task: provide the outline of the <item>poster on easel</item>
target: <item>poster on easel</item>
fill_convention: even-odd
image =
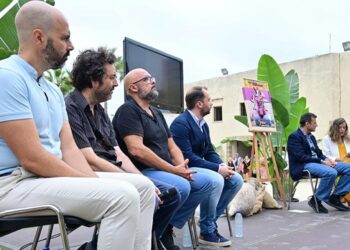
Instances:
[[[247,118],[249,127],[249,131],[254,132],[276,132],[276,125],[273,113],[273,111],[269,89],[267,83],[262,81],[247,79],[243,79],[243,88],[242,88],[245,106],[247,114]]]

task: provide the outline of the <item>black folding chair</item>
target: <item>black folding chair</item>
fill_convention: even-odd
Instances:
[[[289,194],[288,211],[290,208],[291,200],[294,195],[297,186],[302,179],[308,179],[310,182],[311,187],[313,195],[312,196],[313,200],[314,199],[316,206],[316,210],[318,214],[319,210],[316,195],[315,195],[318,183],[318,177],[311,175],[311,173],[307,170],[303,170],[303,173],[302,178],[296,181],[292,181],[291,177],[289,177],[291,182],[289,186]],[[315,183],[314,185],[313,179],[315,179]]]
[[[71,216],[65,216],[56,206],[50,205],[42,205],[44,206],[39,206],[16,209],[8,210],[0,212],[0,237],[14,232],[24,228],[37,227],[31,249],[36,249],[41,233],[43,226],[49,225],[48,233],[47,235],[45,247],[49,247],[53,228],[54,224],[58,224],[60,231],[63,249],[68,250],[70,249],[69,245],[68,234],[67,230],[72,231],[81,226],[88,226],[86,227],[96,226],[94,234],[94,237],[96,237],[98,225],[99,223],[90,222],[77,217]]]

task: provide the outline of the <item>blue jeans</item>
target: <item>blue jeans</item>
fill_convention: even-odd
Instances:
[[[328,201],[331,192],[337,176],[342,174],[342,177],[337,184],[333,194],[338,195],[344,195],[350,191],[350,164],[342,162],[338,162],[334,168],[327,166],[323,164],[313,163],[309,163],[305,164],[304,169],[309,171],[313,175],[319,177],[321,180],[316,192],[317,199],[324,201]]]
[[[145,176],[167,183],[177,188],[180,197],[179,208],[175,211],[174,209],[175,214],[171,220],[170,224],[178,228],[182,228],[184,226],[188,219],[194,212],[196,208],[213,190],[212,183],[211,179],[207,175],[199,173],[193,174],[194,181],[190,182],[184,178],[180,176],[171,173],[150,168],[142,171]]]
[[[211,180],[213,188],[211,193],[201,202],[200,209],[200,224],[201,234],[206,234],[214,232],[216,230],[216,226],[215,222],[224,211],[227,207],[229,203],[234,197],[243,185],[243,180],[240,174],[237,173],[228,179],[224,179],[222,175],[218,173],[208,169],[202,168],[198,168],[194,167],[193,169],[202,174],[207,176]]]
[[[156,236],[158,240],[162,235],[164,231],[173,217],[177,209],[179,208],[180,204],[180,196],[178,192],[175,196],[163,202],[163,204],[159,205],[157,201],[156,208],[156,210],[154,214],[153,225],[153,230],[155,230]],[[161,192],[163,192],[169,189],[174,187],[174,186],[164,182],[149,177],[149,178],[160,191]]]

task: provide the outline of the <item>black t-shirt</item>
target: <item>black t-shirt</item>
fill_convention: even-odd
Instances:
[[[121,106],[117,111],[112,121],[118,143],[123,152],[127,154],[137,168],[141,171],[152,166],[148,166],[133,158],[128,152],[126,145],[123,140],[127,135],[137,135],[143,137],[143,144],[154,152],[154,153],[167,162],[172,163],[168,148],[168,139],[172,136],[162,113],[157,109],[153,107],[150,107],[153,117],[151,116],[138,105],[134,100],[130,100]]]
[[[97,155],[115,164],[116,160],[115,146],[118,146],[110,119],[100,104],[95,105],[94,110],[94,115],[93,115],[85,98],[77,89],[66,96],[65,101],[69,121],[76,144],[81,149],[91,147]]]

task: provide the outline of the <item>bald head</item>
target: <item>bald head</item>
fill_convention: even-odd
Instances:
[[[66,22],[66,20],[62,13],[57,9],[50,5],[44,2],[40,1],[30,1],[22,6],[18,12],[16,16],[15,21],[17,32],[18,37],[20,45],[24,44],[30,40],[31,36],[33,30],[39,29],[47,33],[56,29],[57,23]]]
[[[126,90],[130,95],[129,91],[131,84],[143,78],[143,77],[150,76],[150,74],[145,70],[141,68],[137,68],[137,69],[132,70],[128,72],[126,76],[124,78],[124,85]]]

